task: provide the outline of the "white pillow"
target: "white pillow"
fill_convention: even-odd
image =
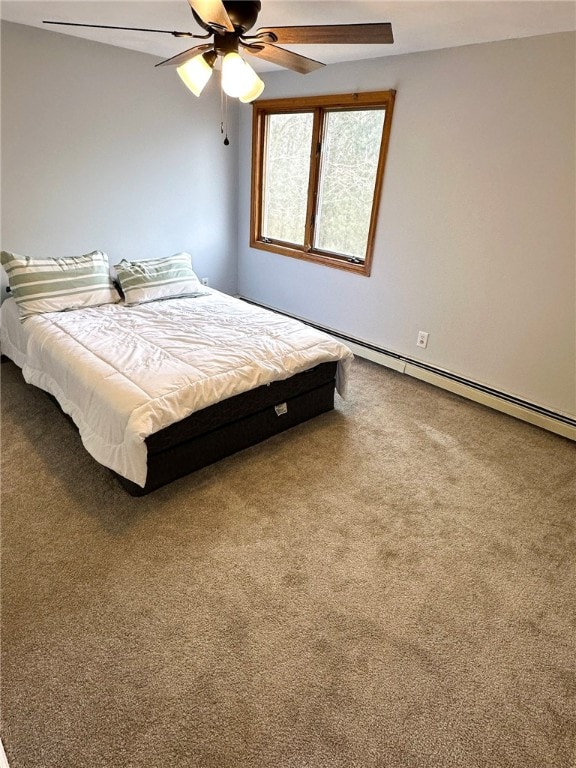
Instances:
[[[187,253],[179,253],[169,257],[139,261],[131,261],[123,260],[114,266],[121,289],[124,295],[126,304],[131,305],[163,299],[187,296],[197,296],[206,295],[198,278],[193,271],[191,265],[191,256]]]
[[[70,310],[119,302],[121,298],[111,280],[107,255],[99,250],[82,256],[38,259],[2,251],[0,258],[8,277],[11,292],[15,299],[22,319],[37,314]]]

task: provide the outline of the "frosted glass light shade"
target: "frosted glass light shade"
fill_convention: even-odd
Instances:
[[[232,52],[227,54],[223,59],[222,68],[222,87],[224,91],[228,96],[238,98],[245,103],[253,100],[261,94],[264,88],[264,84],[250,65],[246,62],[236,53]]]
[[[213,68],[207,62],[203,54],[200,54],[184,63],[176,70],[178,74],[187,87],[193,92],[195,96],[199,97],[203,89],[210,78]]]
[[[237,98],[245,91],[246,87],[244,82],[246,78],[245,71],[245,63],[241,57],[236,53],[228,53],[224,58],[222,64],[222,87],[224,91],[228,96]]]
[[[239,100],[243,103],[247,103],[251,102],[260,96],[263,91],[265,86],[264,82],[260,79],[254,70],[251,70],[254,76],[253,81],[252,88],[239,97]]]

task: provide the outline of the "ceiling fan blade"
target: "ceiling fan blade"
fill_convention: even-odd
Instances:
[[[202,38],[205,36],[200,36],[187,32],[183,32],[145,28],[140,28],[119,26],[77,23],[58,21],[48,21],[46,20],[41,23],[48,24],[70,26],[120,30],[149,32],[170,34],[176,37],[181,37]]]
[[[180,53],[168,59],[162,61],[155,65],[155,67],[170,66],[175,66],[177,67],[183,64],[190,59],[204,51],[211,49],[214,46],[210,43],[196,46]]]
[[[259,36],[264,33],[269,33],[275,36],[274,43],[287,44],[320,44],[324,43],[333,44],[384,44],[393,43],[393,36],[391,23],[369,23],[367,24],[325,25],[311,26],[298,26],[266,27],[258,29],[256,35]]]
[[[259,42],[255,45],[242,44],[246,52],[256,57],[277,65],[284,67],[302,74],[306,74],[326,65],[317,61],[268,43]]]
[[[192,9],[206,24],[224,31],[234,32],[234,28],[229,17],[222,0],[188,0],[189,4]]]

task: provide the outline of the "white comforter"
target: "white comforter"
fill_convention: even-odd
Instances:
[[[120,304],[31,317],[23,325],[27,338],[23,373],[26,381],[51,393],[78,426],[84,446],[96,460],[137,484],[144,487],[146,479],[146,437],[202,408],[272,381],[284,379],[323,362],[338,361],[337,388],[341,396],[345,395],[347,368],[353,357],[348,348],[328,335],[298,322],[208,289],[208,296],[160,301],[129,308]]]

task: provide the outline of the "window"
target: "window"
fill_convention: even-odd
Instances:
[[[317,262],[369,276],[378,209],[394,102],[395,91],[380,92],[306,98],[260,101],[254,103],[252,178],[251,247]]]

